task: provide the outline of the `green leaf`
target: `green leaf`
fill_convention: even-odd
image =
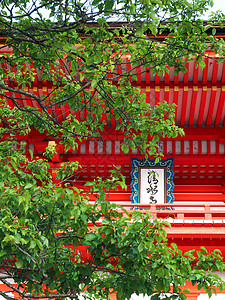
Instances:
[[[101,203],[101,209],[103,213],[103,214],[107,214],[108,210],[107,212],[107,206],[108,206],[107,202],[103,202],[105,203]]]
[[[83,81],[84,77],[85,77],[84,74],[85,73],[80,72],[80,81]]]
[[[159,136],[158,135],[154,135],[152,141],[153,144],[156,144],[159,140]]]
[[[84,186],[93,186],[94,184],[94,182],[85,182]]]
[[[31,183],[27,184],[24,188],[25,190],[28,189],[35,187],[32,185],[34,184],[29,184]]]
[[[214,251],[212,252],[222,254],[221,250],[219,249],[214,249]]]
[[[135,144],[133,140],[128,140],[128,144],[131,149],[135,149],[136,148]]]
[[[122,290],[121,290],[119,291],[118,291],[116,295],[117,299],[118,300],[125,300],[125,298],[124,294]]]
[[[1,250],[0,253],[0,257],[5,256],[7,253],[7,251],[5,250]]]
[[[100,199],[101,201],[106,199],[106,192],[103,190],[101,190],[100,195]]]
[[[202,69],[204,69],[206,65],[204,61],[200,61],[202,62],[199,62],[199,66],[200,65]]]
[[[31,246],[28,248],[33,249],[36,247],[36,243],[35,240],[31,240],[30,245]]]
[[[138,250],[140,254],[142,252],[144,248],[144,244],[142,243],[141,242],[138,246]]]
[[[92,66],[90,65],[94,64],[94,56],[88,56],[87,60],[86,61],[87,66]],[[87,39],[86,40],[87,42]]]
[[[66,144],[64,150],[66,152],[68,152],[71,148],[72,147],[68,144]]]
[[[208,292],[209,299],[210,298],[212,297],[212,293],[211,288]]]
[[[105,0],[105,9],[108,11],[112,10],[112,8],[114,4],[114,0]]]
[[[211,25],[209,24],[204,27],[204,31],[206,31],[211,28]]]
[[[19,268],[23,267],[23,261],[21,260],[17,260],[15,263],[16,267]]]
[[[36,239],[35,240],[35,241],[37,245],[39,248],[40,249],[44,248],[43,247],[43,246],[40,240]]]
[[[207,253],[207,249],[203,246],[201,246],[200,249],[203,250],[202,253]]]
[[[32,161],[33,158],[33,151],[29,149],[29,153]]]
[[[123,143],[121,146],[121,150],[126,153],[130,152],[129,151],[129,147],[125,144]]]
[[[94,79],[91,81],[91,87],[94,88],[96,87],[98,82],[96,81],[98,80]]]
[[[86,233],[85,240],[90,241],[92,241],[96,239],[96,234],[92,233],[88,233],[87,235]]]

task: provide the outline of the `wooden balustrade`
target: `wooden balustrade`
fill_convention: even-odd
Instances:
[[[161,218],[178,219],[201,219],[208,220],[212,219],[225,220],[225,204],[197,204],[193,203],[179,204],[174,203],[172,204],[141,204],[123,204],[123,207],[129,210],[134,210],[150,211],[153,217]]]

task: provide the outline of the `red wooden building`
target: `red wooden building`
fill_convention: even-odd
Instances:
[[[204,245],[209,250],[220,249],[225,257],[225,131],[225,65],[217,62],[217,58],[214,54],[209,52],[205,57],[206,66],[203,71],[200,67],[195,68],[195,60],[186,64],[187,73],[174,76],[172,70],[165,77],[153,76],[148,72],[138,76],[137,86],[147,95],[146,100],[154,105],[161,101],[177,104],[176,115],[176,124],[184,129],[186,136],[173,139],[160,139],[159,144],[159,151],[163,153],[165,158],[174,157],[174,192],[175,200],[172,206],[175,208],[170,215],[171,228],[167,229],[169,242],[175,242],[182,250],[197,249]],[[126,177],[129,190],[116,192],[110,195],[110,200],[119,204],[129,207],[131,206],[131,191],[130,187],[131,179],[131,166],[130,157],[139,157],[135,149],[126,154],[122,152],[120,146],[121,137],[115,130],[113,124],[109,123],[104,134],[104,142],[89,141],[81,144],[78,150],[65,152],[62,146],[56,145],[57,154],[50,161],[51,174],[54,178],[61,161],[79,161],[83,167],[82,171],[72,179],[71,184],[79,186],[83,186],[86,181],[92,180],[97,176],[107,177],[109,171],[113,165],[121,165],[122,172]],[[20,137],[21,141],[26,141],[26,152],[33,151],[35,156],[41,157],[45,148],[49,142],[48,137],[34,131],[27,136]],[[44,83],[38,76],[34,83],[27,91],[41,95],[50,92],[52,88],[52,83]],[[151,208],[153,217],[165,217],[168,211],[159,211],[153,204]],[[192,291],[187,299],[198,299],[201,292],[192,287]],[[53,112],[59,118],[65,114],[66,106],[61,106],[60,110]]]

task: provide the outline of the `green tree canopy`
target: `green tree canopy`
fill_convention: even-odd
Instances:
[[[0,5],[0,35],[7,37],[8,52],[5,46],[1,46],[1,51],[6,54],[1,57],[0,82],[1,94],[7,100],[13,102],[14,106],[24,113],[38,130],[46,130],[55,137],[65,138],[69,146],[76,147],[80,140],[87,137],[95,139],[99,139],[108,120],[112,119],[116,120],[117,129],[124,133],[124,150],[128,152],[128,147],[138,147],[142,153],[152,155],[156,153],[155,143],[151,143],[151,136],[162,136],[175,137],[182,131],[174,126],[174,107],[166,104],[159,106],[151,107],[145,100],[145,94],[140,94],[140,90],[137,86],[137,77],[146,72],[161,75],[168,73],[170,68],[174,66],[174,74],[177,75],[179,71],[186,72],[185,63],[195,59],[197,64],[204,68],[204,63],[202,59],[210,44],[210,49],[220,54],[222,60],[224,55],[223,48],[224,42],[209,34],[211,25],[203,23],[202,17],[209,1],[177,1],[173,0],[141,1],[57,1],[4,1]],[[35,84],[36,80],[52,82],[52,90],[45,95],[36,94],[29,90],[23,90]],[[63,122],[58,120],[51,109],[56,109],[66,102],[74,113],[63,117]],[[157,39],[158,35],[164,36],[164,39]],[[211,31],[215,34],[216,26]],[[27,100],[25,106],[23,99]]]
[[[0,4],[0,34],[3,38],[0,61],[0,93],[1,97],[0,112],[2,124],[0,150],[0,233],[1,281],[23,298],[77,298],[82,293],[89,299],[105,299],[112,292],[117,292],[117,298],[121,300],[130,297],[133,292],[153,295],[152,299],[159,299],[160,295],[174,299],[186,299],[181,289],[187,280],[204,288],[211,295],[213,285],[225,287],[219,277],[210,273],[218,270],[222,272],[224,267],[218,250],[209,254],[203,249],[199,252],[190,251],[184,254],[174,245],[168,248],[165,229],[169,224],[164,221],[152,220],[150,214],[137,211],[129,212],[105,200],[107,190],[125,187],[125,179],[118,169],[112,170],[111,177],[104,182],[101,178],[94,182],[90,193],[99,192],[95,204],[88,204],[88,193],[85,197],[76,187],[68,188],[53,184],[46,162],[40,159],[25,156],[22,148],[13,148],[17,135],[27,135],[33,128],[63,142],[66,151],[71,148],[76,149],[82,141],[89,139],[100,140],[109,121],[114,120],[115,129],[123,134],[122,151],[136,148],[146,157],[157,156],[157,142],[160,136],[174,137],[184,132],[176,126],[174,120],[175,107],[164,102],[152,107],[137,86],[139,76],[146,72],[163,76],[173,66],[175,76],[179,71],[186,72],[185,63],[195,59],[197,64],[204,68],[203,55],[209,48],[223,57],[224,41],[210,34],[212,24],[205,24],[201,18],[209,1],[202,0],[188,1],[166,0],[128,1],[26,0],[3,0]],[[74,163],[68,168],[60,170],[58,176],[62,180],[79,168],[79,163]],[[34,87],[41,82],[49,87],[47,94],[36,93]],[[66,105],[68,113],[59,115],[60,105]],[[221,14],[216,16],[216,24],[224,18]],[[10,300],[10,296],[0,291],[2,296]],[[83,250],[86,254],[76,250],[79,245]],[[17,283],[17,287],[11,284],[11,278]],[[215,35],[216,26],[211,30]]]

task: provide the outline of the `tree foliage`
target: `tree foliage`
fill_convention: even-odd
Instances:
[[[120,186],[125,188],[125,179],[118,169],[112,170],[111,177],[104,181],[100,178],[93,183],[90,192],[85,196],[76,187],[70,188],[53,184],[52,179],[48,172],[48,165],[44,160],[25,156],[23,148],[14,147],[17,135],[28,135],[32,127],[54,139],[59,139],[65,146],[65,151],[78,148],[81,142],[88,139],[101,140],[106,126],[112,126],[123,135],[122,151],[137,148],[146,158],[151,155],[157,156],[157,143],[160,136],[175,137],[183,132],[174,123],[175,106],[164,102],[152,107],[138,87],[139,77],[148,72],[162,76],[174,67],[174,75],[186,71],[185,63],[195,59],[197,64],[204,68],[203,57],[209,46],[223,59],[224,42],[209,34],[211,27],[202,21],[201,16],[206,8],[206,0],[187,1],[167,0],[129,1],[24,0],[3,0],[0,4],[0,34],[5,40],[1,47],[0,68],[1,121],[0,166],[0,238],[1,242],[0,251],[2,274],[1,281],[23,298],[77,298],[82,293],[88,299],[103,299],[115,291],[119,300],[130,297],[133,292],[153,295],[151,299],[159,299],[160,295],[174,299],[186,299],[181,289],[188,279],[211,294],[213,284],[222,290],[224,286],[219,277],[209,273],[224,268],[218,251],[209,254],[203,249],[199,252],[190,251],[183,255],[176,245],[167,246],[165,227],[170,225],[164,221],[152,220],[149,212],[143,213],[136,211],[129,212],[106,201],[108,192]],[[62,181],[79,169],[79,163],[64,164],[57,177]],[[39,83],[49,86],[47,93],[34,92]],[[94,204],[88,204],[89,193],[97,196]],[[224,17],[222,13],[214,17],[218,24]],[[57,114],[62,104],[66,113]],[[6,299],[10,299],[9,294],[0,292]],[[17,287],[11,284],[11,278],[17,283]],[[158,39],[158,35],[163,35],[165,39]],[[52,149],[47,149],[47,154],[51,154]],[[77,251],[79,245],[83,252]],[[214,25],[212,34],[217,29]]]

